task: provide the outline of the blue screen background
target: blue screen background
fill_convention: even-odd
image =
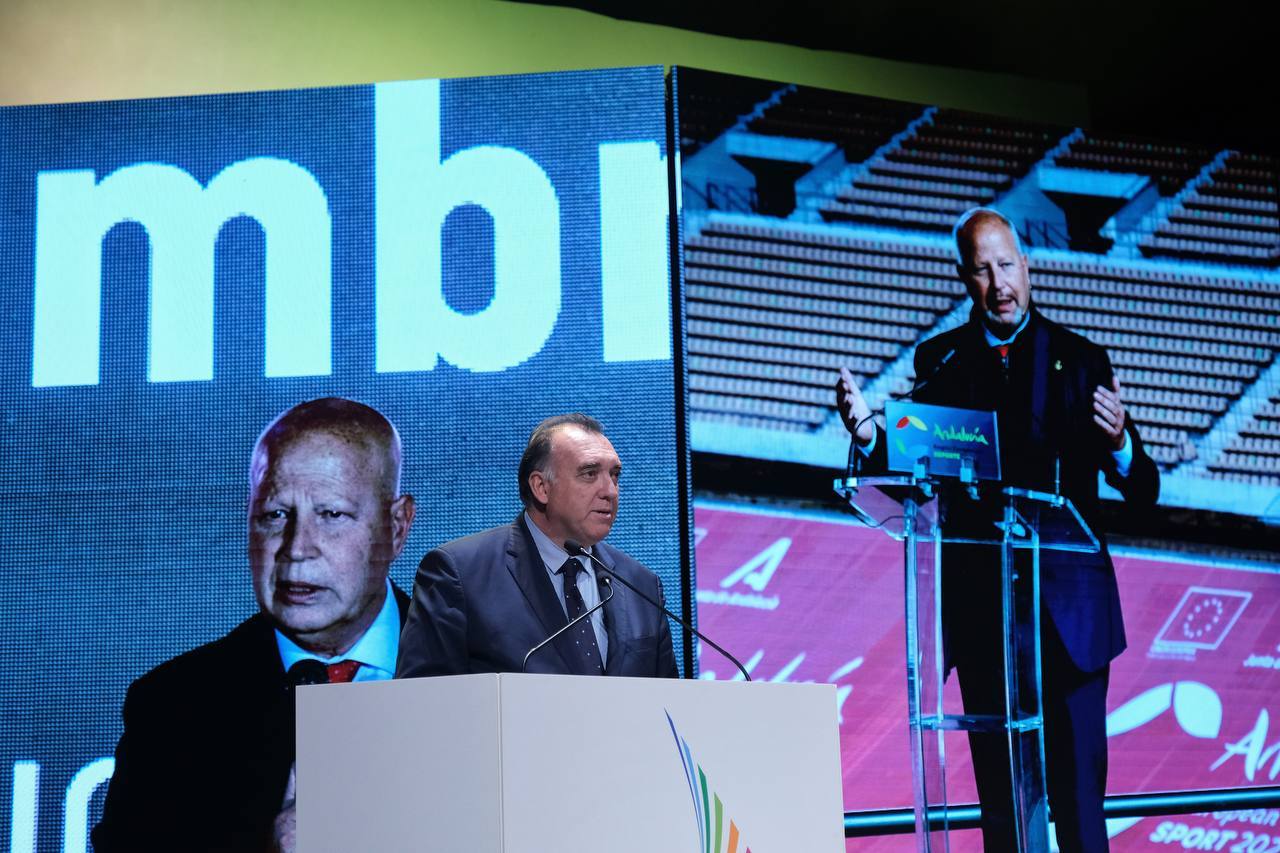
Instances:
[[[419,557],[438,543],[513,519],[519,508],[514,471],[528,433],[543,416],[580,410],[601,418],[626,466],[620,515],[609,540],[659,572],[673,610],[681,606],[675,383],[672,359],[605,361],[602,337],[599,144],[650,141],[666,154],[662,68],[442,81],[440,91],[441,155],[481,145],[517,148],[545,170],[560,204],[561,310],[552,333],[538,353],[512,368],[483,374],[442,363],[429,372],[375,372],[374,86],[0,109],[0,495],[5,520],[0,535],[0,839],[11,838],[15,762],[39,762],[36,850],[63,850],[63,797],[73,775],[91,760],[111,755],[120,733],[119,708],[128,684],[152,666],[219,636],[255,611],[245,552],[246,469],[254,439],[271,417],[299,400],[327,395],[350,396],[380,409],[400,428],[405,450],[403,489],[417,496],[418,518],[391,578],[407,592]],[[179,166],[203,185],[228,165],[254,156],[286,159],[311,173],[327,197],[332,224],[332,375],[264,378],[264,280],[268,243],[259,222],[242,215],[223,224],[215,246],[213,381],[148,382],[148,232],[137,222],[115,224],[103,240],[101,368],[97,385],[34,388],[31,380],[38,173],[91,168],[98,179],[137,163]],[[455,207],[442,228],[444,300],[462,315],[481,311],[494,297],[494,222],[482,207]],[[92,798],[88,823],[95,823],[106,785]]]

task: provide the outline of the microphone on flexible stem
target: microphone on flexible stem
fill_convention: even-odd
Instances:
[[[662,605],[640,590],[592,554],[588,552],[575,540],[567,540],[563,543],[566,552],[572,556],[585,556],[596,565],[597,569],[607,573],[637,595],[707,643],[736,666],[748,682],[752,680],[747,670],[733,655]]]
[[[603,607],[613,597],[614,593],[609,577],[602,577],[601,581],[605,584],[608,594],[602,600],[573,619],[528,651],[522,663],[521,673],[526,672],[528,662],[534,654],[549,644],[583,620],[588,618],[597,610]]]
[[[884,413],[884,407],[871,411],[868,415],[857,422],[853,428],[846,470],[846,478],[853,478],[861,469],[861,460],[858,454],[857,432],[863,424],[871,420],[877,415]],[[896,401],[911,400],[918,392],[924,389],[939,376],[943,369],[955,355],[959,348],[953,347],[934,367],[927,377],[921,382],[918,377],[911,390],[901,394],[889,395]]]
[[[917,393],[925,388],[939,376],[943,369],[947,364],[955,355],[958,349],[957,347],[953,347],[935,366],[928,376],[922,381],[917,380],[910,391],[904,393],[899,395],[894,395],[894,399],[899,401],[913,398]]]

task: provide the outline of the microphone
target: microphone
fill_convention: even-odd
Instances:
[[[662,605],[636,587],[592,554],[588,552],[575,540],[565,540],[564,545],[566,552],[572,556],[584,556],[591,560],[599,570],[607,573],[637,595],[707,643],[736,666],[748,682],[752,680],[747,670],[733,655]]]
[[[287,673],[287,677],[290,687],[296,687],[301,685],[324,684],[329,683],[328,671],[324,663],[312,658],[307,658],[298,661],[290,667]]]
[[[913,385],[912,389],[900,395],[894,395],[894,400],[904,400],[912,398],[936,379],[946,365],[958,351],[958,347],[953,347],[946,354],[936,365],[926,378],[922,381],[917,380]]]
[[[550,635],[527,652],[522,663],[521,673],[526,672],[528,662],[534,654],[552,642],[558,637],[568,631],[583,620],[588,618],[597,610],[601,608],[613,597],[614,593],[609,577],[600,577],[609,594],[595,605],[573,619]]]
[[[871,411],[868,415],[857,422],[852,431],[846,470],[846,478],[853,478],[861,469],[861,458],[858,453],[857,432],[863,424],[871,420],[878,414],[883,414],[884,406]],[[934,367],[927,377],[921,382],[918,377],[911,390],[900,394],[890,395],[894,401],[911,400],[917,393],[925,388],[936,379],[946,365],[956,354],[958,347],[952,347]]]

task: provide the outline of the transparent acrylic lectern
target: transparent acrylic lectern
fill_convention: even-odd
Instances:
[[[977,487],[952,478],[927,477],[919,470],[916,474],[836,479],[834,487],[859,519],[904,544],[907,682],[917,846],[920,851],[949,851],[950,817],[946,786],[945,731],[990,732],[1006,737],[1013,783],[1010,807],[1018,851],[1049,851],[1040,682],[1040,617],[1039,574],[1041,549],[1096,553],[1099,543],[1068,498],[1058,495],[1006,486],[982,496],[987,524],[949,523],[949,519],[971,517],[979,499]],[[1000,550],[999,588],[1004,682],[1003,713],[985,715],[943,712],[944,661],[942,608],[943,544],[989,545]]]

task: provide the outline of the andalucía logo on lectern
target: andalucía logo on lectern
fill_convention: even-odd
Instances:
[[[702,853],[752,853],[741,839],[740,832],[735,822],[727,818],[720,798],[710,786],[704,769],[694,761],[687,742],[678,733],[668,711],[666,714],[684,769],[693,802],[700,843],[698,849]]]
[[[927,444],[917,442],[909,445],[903,440],[905,435],[902,431],[910,427],[928,434],[928,426],[918,417],[909,414],[901,417],[895,424],[895,435],[894,440],[899,451],[909,457],[919,457],[927,453],[929,448]]]

